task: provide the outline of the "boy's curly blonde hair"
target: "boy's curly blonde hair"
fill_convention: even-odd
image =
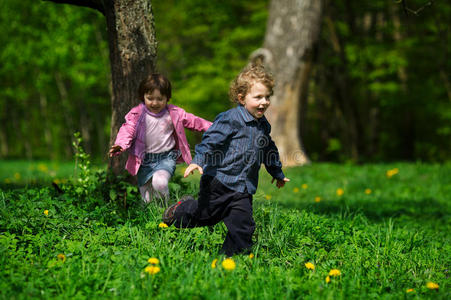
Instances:
[[[249,65],[245,67],[231,83],[229,91],[229,97],[231,101],[239,104],[238,95],[241,94],[245,97],[251,88],[254,83],[259,82],[266,86],[270,91],[272,95],[275,82],[273,76],[269,71],[265,69],[263,65],[260,64],[256,65]]]

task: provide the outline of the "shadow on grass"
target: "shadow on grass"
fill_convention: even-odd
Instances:
[[[422,223],[449,223],[449,217],[451,213],[450,206],[440,202],[433,198],[411,199],[405,199],[381,198],[376,201],[348,201],[344,198],[338,201],[330,201],[326,200],[318,203],[309,203],[298,201],[281,201],[277,204],[281,207],[291,208],[310,211],[316,214],[323,214],[329,216],[344,215],[353,215],[362,214],[369,220],[376,222],[380,222],[390,218],[395,219],[406,217]]]

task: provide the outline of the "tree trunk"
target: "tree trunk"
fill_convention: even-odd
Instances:
[[[145,76],[154,71],[155,66],[157,42],[155,38],[154,21],[151,4],[150,0],[125,0],[121,1],[105,1],[105,14],[107,22],[109,41],[113,91],[112,100],[112,115],[110,145],[114,142],[115,138],[120,127],[124,120],[124,116],[134,105],[138,104],[137,90],[140,82]],[[116,175],[123,170],[125,165],[126,155],[122,155],[117,158],[110,159],[109,166]]]
[[[282,163],[286,166],[298,165],[308,163],[309,160],[302,144],[301,132],[303,125],[303,117],[306,110],[310,72],[312,67],[313,49],[318,37],[320,29],[322,6],[322,1],[314,0],[271,0],[269,15],[263,49],[259,49],[251,55],[251,60],[261,59],[274,75],[276,80],[276,85],[274,89],[274,95],[271,100],[271,106],[267,113],[267,117],[272,126],[272,136],[279,150]]]
[[[114,141],[120,127],[124,120],[124,116],[134,105],[138,104],[137,90],[140,82],[145,76],[154,71],[155,66],[157,43],[155,37],[154,20],[152,9],[151,0],[47,0],[52,2],[69,4],[88,7],[98,10],[105,15],[108,33],[112,79],[112,112],[110,146]],[[116,175],[124,169],[126,158],[125,154],[109,160],[109,166]]]

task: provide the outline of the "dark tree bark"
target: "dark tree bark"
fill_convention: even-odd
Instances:
[[[269,16],[263,48],[257,50],[251,56],[251,60],[261,60],[272,72],[277,79],[271,106],[267,113],[267,117],[272,125],[272,136],[279,150],[283,164],[287,166],[304,164],[310,162],[302,144],[301,132],[304,125],[303,120],[306,111],[309,79],[312,66],[313,50],[319,34],[322,10],[322,0],[272,0],[270,5]]]
[[[137,89],[140,82],[146,75],[154,71],[155,67],[157,44],[155,37],[154,20],[151,1],[149,0],[47,0],[58,3],[63,3],[93,8],[105,15],[108,33],[112,79],[112,110],[111,133],[110,144],[112,144],[128,110],[139,102],[137,95]],[[110,159],[109,166],[116,174],[120,173],[124,168],[126,158],[125,154],[113,159]]]

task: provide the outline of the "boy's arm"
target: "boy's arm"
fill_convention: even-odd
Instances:
[[[182,118],[182,123],[185,128],[196,131],[200,132],[204,132],[208,130],[208,129],[212,124],[212,122],[196,116],[194,114],[188,113],[185,111],[183,111]]]
[[[206,165],[207,160],[206,159],[209,154],[215,156],[220,155],[219,160],[224,154],[223,147],[226,143],[230,136],[234,134],[234,129],[230,120],[222,113],[217,116],[214,122],[204,134],[203,134],[201,143],[195,146],[195,156],[192,161],[192,164],[196,164],[202,168]]]
[[[268,131],[267,137],[269,140],[269,142],[265,150],[264,163],[266,169],[271,176],[279,182],[284,180],[285,176],[282,170],[282,162],[281,164],[279,153],[277,148],[274,142],[270,136]]]
[[[273,178],[271,182],[272,184],[276,180],[276,184],[277,188],[284,187],[285,183],[290,181],[290,179],[286,178],[282,170],[282,165],[280,161],[278,150],[275,144],[272,140],[268,134],[270,140],[266,154],[265,161],[265,167],[269,174],[270,173]]]

